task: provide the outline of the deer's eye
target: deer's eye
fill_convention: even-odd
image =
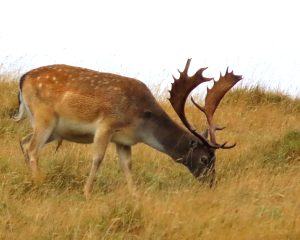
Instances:
[[[200,159],[200,163],[207,165],[209,162],[209,160],[207,156],[202,156]]]

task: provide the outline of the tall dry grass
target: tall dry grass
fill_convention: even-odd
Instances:
[[[144,145],[135,146],[133,153],[133,176],[138,190],[139,198],[133,198],[128,194],[124,177],[118,166],[114,145],[110,147],[98,174],[92,198],[87,201],[83,198],[82,190],[91,162],[90,146],[64,142],[58,153],[54,154],[55,144],[50,144],[42,151],[40,164],[46,179],[40,184],[33,184],[25,167],[24,160],[18,145],[18,139],[31,131],[27,120],[18,124],[9,118],[17,110],[17,83],[1,81],[0,86],[0,239],[190,239],[300,239],[300,99],[294,100],[279,93],[265,92],[259,88],[249,89],[237,89],[225,98],[216,114],[216,121],[228,127],[217,137],[238,142],[237,147],[231,150],[220,150],[217,154],[217,186],[212,189],[200,185],[183,166],[175,163],[166,156]],[[187,109],[189,119],[199,128],[204,128],[204,118],[190,104]],[[177,119],[169,104],[165,101],[161,101],[162,106],[173,118]]]

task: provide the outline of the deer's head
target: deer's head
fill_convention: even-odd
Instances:
[[[214,178],[215,172],[214,168],[215,164],[215,149],[228,149],[232,148],[237,144],[227,145],[227,142],[220,144],[216,142],[215,132],[218,130],[222,130],[225,128],[217,126],[213,122],[213,116],[220,102],[224,96],[236,83],[242,79],[242,76],[236,75],[232,72],[228,72],[228,67],[224,76],[220,75],[218,82],[214,81],[214,85],[211,89],[207,89],[207,94],[205,98],[205,103],[204,107],[197,104],[193,98],[191,98],[192,102],[199,110],[205,114],[207,121],[208,127],[204,134],[199,133],[187,120],[184,109],[187,98],[193,89],[202,83],[212,80],[214,78],[207,78],[202,75],[206,68],[201,68],[192,76],[188,76],[188,70],[190,65],[191,59],[188,59],[185,67],[183,71],[179,71],[180,75],[178,79],[174,77],[174,82],[170,91],[170,103],[186,128],[198,139],[189,143],[189,150],[185,156],[179,161],[187,166],[193,175],[198,179],[202,181],[207,179],[211,184]]]

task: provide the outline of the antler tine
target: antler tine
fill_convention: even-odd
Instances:
[[[188,70],[190,66],[191,58],[189,58],[186,63],[185,67],[182,73],[187,76],[188,76]]]
[[[215,140],[215,138],[214,136],[213,139],[211,137],[211,141],[213,141],[214,140],[213,144],[213,148],[217,148],[216,149],[220,148],[224,149],[228,149],[232,148],[236,146],[236,143],[235,143],[231,145],[226,146],[227,142],[226,142],[222,144],[217,144]],[[198,104],[197,104],[193,98],[192,96],[191,99],[191,100],[194,105],[206,115],[205,109]],[[213,131],[220,131],[226,128],[227,127],[214,126],[213,129]],[[211,129],[210,125],[208,130],[207,128],[208,133],[211,135]]]
[[[179,117],[188,130],[198,138],[202,140],[205,144],[211,147],[216,148],[216,146],[209,143],[206,138],[196,131],[194,127],[193,128],[186,118],[184,109],[186,100],[191,91],[195,88],[200,84],[207,81],[211,81],[211,78],[207,78],[203,77],[202,73],[207,68],[201,68],[191,77],[188,76],[188,70],[190,65],[191,59],[188,59],[184,68],[183,73],[179,71],[180,75],[178,79],[174,77],[174,83],[172,83],[172,87],[170,91],[170,96],[169,100],[172,106]]]
[[[224,76],[220,73],[220,76],[219,81],[215,82],[214,80],[214,84],[211,89],[207,89],[207,94],[205,100],[205,106],[203,107],[199,105],[195,102],[193,98],[192,99],[193,104],[206,115],[207,120],[209,127],[210,140],[213,144],[219,148],[228,149],[233,147],[237,144],[226,146],[226,142],[223,144],[219,144],[216,142],[215,131],[224,129],[224,127],[222,128],[218,126],[214,126],[212,121],[213,119],[213,115],[223,97],[236,83],[242,79],[242,76],[236,75],[233,74],[233,71],[229,72],[227,66],[226,72]]]
[[[215,126],[215,131],[220,131],[225,129],[226,127]]]
[[[224,145],[221,147],[219,148],[226,149],[230,149],[236,146],[236,143],[235,143],[231,145],[226,146],[227,142],[226,141],[225,145]]]
[[[201,111],[206,115],[205,109],[203,107],[196,103],[193,97],[191,97],[191,100],[194,105]]]

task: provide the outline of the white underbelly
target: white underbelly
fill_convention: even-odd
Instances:
[[[56,127],[53,133],[54,137],[58,137],[64,139],[74,142],[83,143],[92,143],[94,138],[95,133],[97,129],[101,123],[98,121],[91,123],[78,122],[64,118],[60,118]],[[129,146],[133,145],[140,141],[132,129],[124,128],[115,131],[111,137],[111,142]]]
[[[67,140],[82,143],[89,143],[93,142],[93,138],[99,123],[96,121],[91,123],[79,122],[72,120],[63,118],[59,118],[56,128],[54,130],[54,135]]]

